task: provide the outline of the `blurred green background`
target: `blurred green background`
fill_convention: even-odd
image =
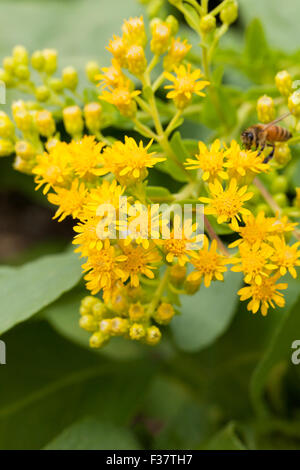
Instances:
[[[0,315],[4,318],[11,305],[23,315],[15,323],[30,317],[29,312],[37,313],[28,321],[16,326],[0,338],[7,343],[7,366],[0,366],[0,449],[72,449],[199,448],[222,449],[271,448],[300,448],[300,369],[290,364],[290,344],[300,326],[297,315],[300,305],[296,302],[299,292],[299,282],[291,282],[287,305],[283,311],[272,312],[267,319],[249,314],[244,305],[238,305],[235,292],[241,280],[229,274],[226,284],[201,292],[201,297],[184,299],[182,316],[175,319],[171,334],[165,333],[165,339],[160,347],[152,350],[117,340],[98,354],[87,349],[87,336],[77,327],[79,302],[85,290],[81,282],[68,293],[63,293],[78,283],[80,272],[77,260],[67,251],[63,258],[48,258],[41,263],[37,261],[25,268],[0,267]],[[32,53],[35,49],[58,48],[60,68],[69,65],[76,65],[85,87],[84,66],[89,59],[96,59],[104,66],[110,59],[105,47],[111,35],[119,33],[123,19],[145,12],[145,8],[135,0],[0,0],[0,56],[8,55],[15,44],[24,44]],[[51,221],[53,211],[40,194],[35,192],[32,178],[13,172],[10,159],[0,159],[0,260],[4,264],[20,265],[45,254],[58,253],[68,247],[72,234],[71,224]],[[240,0],[240,18],[222,42],[222,46],[238,52],[243,50],[245,29],[254,17],[259,17],[265,28],[269,46],[292,53],[299,51],[297,0]],[[241,86],[251,86],[249,80],[239,75],[230,77]],[[8,111],[10,102],[18,96],[8,91],[8,104],[2,108]],[[55,268],[57,272],[55,283],[48,275]],[[14,319],[6,318],[7,327],[1,333],[14,324]]]

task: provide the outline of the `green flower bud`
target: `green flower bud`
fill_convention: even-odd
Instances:
[[[100,74],[100,68],[97,62],[93,61],[91,61],[86,64],[85,70],[88,80],[92,82],[93,83],[97,83],[98,80],[95,77]]]
[[[63,85],[64,87],[74,91],[76,88],[78,84],[78,76],[77,72],[74,67],[69,66],[69,67],[64,68],[62,74],[62,79]]]
[[[222,23],[230,25],[231,24],[236,21],[236,20],[238,16],[238,4],[236,0],[232,0],[230,3],[225,4],[220,14],[220,18],[222,22]]]
[[[287,178],[283,175],[278,175],[272,182],[271,187],[271,191],[273,194],[280,193],[284,193],[287,191],[288,187],[288,182]]]
[[[215,16],[209,14],[204,16],[203,16],[200,21],[200,29],[202,33],[206,34],[214,31],[216,27],[216,20]]]
[[[291,94],[292,90],[292,79],[290,75],[287,71],[283,70],[283,71],[278,72],[275,78],[275,80],[276,86],[282,96],[288,96]]]
[[[29,61],[28,57],[28,53],[25,47],[21,45],[17,46],[15,46],[13,50],[13,57],[14,61],[16,64],[25,65],[25,66],[28,65]]]
[[[0,157],[3,157],[11,155],[13,152],[14,154],[14,147],[13,143],[9,140],[0,138]]]
[[[257,112],[259,121],[260,121],[264,123],[268,123],[274,120],[275,116],[275,107],[274,102],[272,98],[266,95],[260,97],[257,103]]]
[[[34,52],[31,57],[31,64],[34,69],[38,71],[42,71],[44,67],[45,63],[45,58],[42,51],[37,50],[37,51]]]
[[[95,332],[90,338],[89,343],[91,348],[99,348],[103,346],[109,340],[109,336],[103,335],[103,333],[99,331],[97,332]]]
[[[80,314],[83,315],[90,314],[94,305],[99,302],[99,299],[95,297],[91,296],[85,296],[81,301],[80,310]]]
[[[13,57],[5,57],[3,60],[3,67],[5,71],[9,73],[13,73],[15,65],[15,61],[14,61]]]
[[[61,93],[63,90],[64,86],[62,80],[58,78],[51,78],[49,81],[49,86],[53,91],[57,93]]]
[[[278,165],[282,166],[282,167],[287,165],[291,159],[291,151],[289,145],[286,143],[277,143],[276,146],[275,150],[274,159]]]
[[[43,56],[45,61],[43,70],[48,74],[51,75],[57,70],[57,51],[54,49],[46,49],[44,50],[43,51]]]
[[[183,283],[186,277],[187,270],[185,266],[181,266],[178,264],[171,266],[170,275],[170,280],[172,283],[174,285],[178,287]]]
[[[263,211],[267,217],[272,215],[272,210],[269,205],[265,203],[260,203],[255,209],[255,211],[256,215]]]
[[[178,21],[173,15],[169,15],[166,20],[166,23],[171,27],[171,31],[172,35],[176,35],[178,31],[179,27],[179,25]]]
[[[26,141],[18,141],[15,146],[15,149],[16,155],[22,159],[22,161],[30,161],[34,159],[36,155],[36,151],[35,149],[30,142]]]
[[[100,320],[105,315],[107,311],[106,307],[102,301],[98,300],[98,302],[93,305],[92,309],[92,313],[94,317],[98,320]]]
[[[98,132],[101,127],[102,107],[100,103],[96,102],[92,102],[87,104],[86,104],[84,108],[84,115],[87,127],[92,134]]]
[[[84,122],[83,122],[81,109],[78,106],[74,105],[76,106],[71,106],[63,109],[63,120],[66,131],[72,136],[76,136],[81,135],[84,127]]]
[[[121,336],[127,333],[129,328],[129,323],[127,319],[119,317],[114,317],[111,321],[111,334],[114,336]]]
[[[50,96],[50,91],[48,87],[44,85],[40,85],[42,86],[37,87],[35,91],[35,96],[38,102],[44,102],[48,100]]]
[[[4,84],[8,87],[9,87],[13,86],[14,82],[13,77],[10,73],[3,69],[0,69],[0,81],[4,82]]]
[[[7,114],[2,111],[0,111],[0,137],[6,139],[12,140],[14,138],[15,134],[15,129],[14,125],[7,115]]]
[[[175,314],[175,311],[172,305],[168,303],[164,302],[162,303],[161,303],[157,310],[154,314],[153,317],[157,323],[162,324],[168,324],[171,320]]]
[[[38,111],[35,116],[35,124],[38,132],[41,136],[49,138],[54,134],[56,129],[55,122],[51,113],[47,110],[41,110],[43,111]]]
[[[96,321],[92,315],[82,315],[80,318],[79,323],[80,327],[85,330],[91,332],[96,331],[97,327],[98,326]]]
[[[298,118],[300,118],[300,93],[299,91],[295,91],[292,95],[289,96],[288,101],[288,105],[290,112]]]
[[[29,79],[30,75],[30,73],[29,69],[27,65],[19,64],[21,65],[17,65],[14,72],[15,76],[21,80],[21,81],[25,81]]]
[[[278,193],[273,196],[273,197],[275,201],[279,206],[283,208],[284,207],[288,206],[288,200],[286,194],[282,193]]]

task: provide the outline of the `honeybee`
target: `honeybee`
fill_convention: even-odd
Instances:
[[[249,150],[254,146],[256,150],[259,149],[258,155],[260,155],[266,146],[272,147],[271,153],[264,159],[264,164],[270,161],[274,155],[276,142],[284,142],[290,139],[293,135],[288,130],[276,124],[291,114],[288,112],[279,118],[275,120],[268,124],[257,124],[252,126],[248,128],[241,134],[241,138],[245,148]]]

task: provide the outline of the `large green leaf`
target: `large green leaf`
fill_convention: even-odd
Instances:
[[[108,422],[102,422],[92,418],[88,419],[85,419],[74,424],[65,430],[45,447],[46,450],[128,450],[136,450],[140,448],[132,432],[128,428],[117,426]]]
[[[241,283],[241,276],[231,272],[225,273],[225,282],[214,282],[209,288],[205,288],[203,284],[198,293],[193,296],[182,296],[181,301],[182,304],[181,315],[173,319],[171,326],[176,342],[180,348],[186,351],[196,351],[205,348],[218,338],[226,329],[233,317],[238,299],[237,292]]]
[[[79,280],[81,276],[81,267],[77,256],[71,252],[43,257],[17,268],[11,268],[7,272],[1,276],[0,289],[0,335],[15,325],[29,318],[59,297],[65,292],[71,289]]]
[[[296,340],[300,339],[300,317],[299,313],[300,305],[300,299],[290,309],[283,312],[281,320],[277,327],[263,356],[253,374],[251,384],[251,396],[254,407],[258,414],[264,415],[268,413],[264,397],[264,390],[271,373],[278,364],[291,364],[292,347],[292,343]],[[295,300],[296,295],[299,296],[299,281],[292,282],[293,290],[290,287],[287,298],[290,306]]]
[[[7,351],[7,364],[1,367],[0,380],[0,449],[38,449],[44,446],[74,422],[88,416],[92,416],[102,422],[109,422],[118,426],[128,426],[138,407],[155,369],[152,361],[131,361],[119,363],[97,355],[90,351],[73,345],[55,333],[46,322],[25,323],[10,331],[3,337]]]

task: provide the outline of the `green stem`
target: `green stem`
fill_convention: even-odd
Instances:
[[[229,256],[229,253],[227,249],[223,243],[214,230],[209,221],[208,219],[204,214],[204,222],[205,228],[211,240],[216,240],[218,246],[220,251],[227,257]]]
[[[178,109],[176,113],[170,122],[169,123],[165,131],[165,135],[168,136],[176,127],[177,122],[179,119],[182,113],[182,111]]]
[[[170,271],[170,267],[168,266],[165,271],[164,275],[156,291],[155,292],[152,300],[148,306],[147,311],[148,315],[151,316],[155,311],[157,307],[166,288],[169,278]]]

